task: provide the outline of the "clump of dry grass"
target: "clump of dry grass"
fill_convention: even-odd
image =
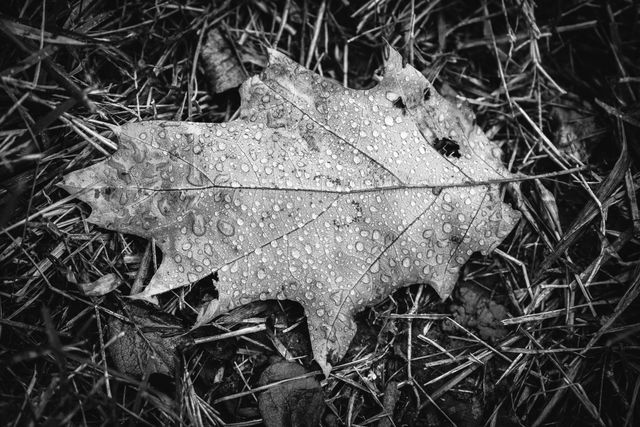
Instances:
[[[147,242],[86,224],[87,208],[55,187],[63,173],[80,168],[112,153],[116,147],[111,125],[146,119],[229,121],[240,103],[236,93],[210,94],[198,60],[206,30],[217,27],[226,35],[250,75],[264,67],[266,46],[276,47],[318,72],[356,88],[374,85],[385,39],[447,94],[456,97],[477,113],[478,123],[502,146],[509,169],[529,176],[551,174],[509,189],[507,197],[525,214],[520,225],[494,255],[469,261],[461,281],[478,287],[511,314],[502,321],[506,332],[492,339],[480,336],[477,327],[461,324],[431,290],[421,285],[401,291],[361,315],[359,336],[344,361],[324,383],[327,406],[325,425],[390,425],[389,411],[397,425],[527,425],[558,424],[631,425],[638,424],[640,272],[638,250],[640,219],[637,203],[639,58],[638,7],[628,1],[578,2],[529,1],[285,1],[229,2],[108,0],[56,2],[8,0],[0,23],[3,51],[0,63],[1,236],[0,241],[0,411],[7,424],[213,424],[258,425],[256,378],[270,353],[309,350],[299,306],[260,303],[194,338],[196,344],[179,353],[175,378],[159,378],[147,371],[138,379],[116,371],[107,351],[113,343],[105,327],[115,317],[127,321],[119,292],[97,298],[84,297],[76,286],[113,273],[131,287],[143,266],[157,265],[157,255]],[[167,298],[161,309],[181,320],[193,322],[198,295],[182,292]],[[226,326],[227,339],[209,343]],[[250,326],[264,324],[265,317],[275,321],[272,328]],[[248,336],[246,328],[272,330]]]

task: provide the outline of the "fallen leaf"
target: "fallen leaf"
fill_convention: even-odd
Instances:
[[[307,377],[283,382],[267,389],[258,395],[258,403],[264,425],[268,427],[294,426],[307,427],[319,426],[321,417],[325,407],[324,398],[320,384],[315,378]],[[302,376],[308,372],[299,363],[284,361],[278,361],[267,367],[260,377],[259,385],[262,386],[281,381]]]
[[[229,42],[225,38],[219,29],[215,28],[208,32],[206,41],[202,50],[202,57],[211,89],[215,93],[220,93],[238,86],[246,80],[247,76],[237,56]]]
[[[504,306],[492,300],[490,295],[485,290],[478,286],[471,284],[464,284],[457,288],[456,303],[451,305],[450,309],[456,322],[465,327],[477,330],[481,339],[489,341],[494,341],[506,336],[508,331],[501,321],[508,317],[508,311]],[[455,331],[460,332],[457,326],[448,322],[443,322],[443,329],[446,331]]]
[[[461,267],[474,252],[488,253],[501,242],[519,220],[519,214],[501,201],[500,182],[514,178],[501,163],[501,150],[488,140],[469,113],[465,114],[439,95],[421,73],[403,62],[396,50],[388,49],[384,80],[371,90],[352,90],[317,75],[272,50],[269,65],[260,76],[251,77],[241,87],[242,102],[239,120],[219,124],[157,121],[127,124],[121,128],[119,150],[109,159],[66,176],[61,186],[93,207],[88,221],[106,228],[155,239],[165,257],[146,289],[137,297],[148,300],[158,294],[193,283],[216,272],[221,313],[254,300],[287,299],[299,302],[305,309],[315,359],[328,376],[332,362],[341,359],[356,331],[352,315],[398,288],[415,283],[430,283],[443,299],[450,295]]]
[[[126,322],[114,317],[110,318],[108,323],[111,339],[114,339],[113,343],[108,347],[110,355],[119,371],[132,375],[143,376],[145,372],[172,375],[175,367],[175,354],[177,346],[189,343],[189,339],[179,334],[185,330],[175,318],[164,313],[131,304],[127,304],[126,315],[131,322]]]
[[[575,95],[569,94],[557,100],[558,104],[552,108],[549,115],[550,129],[553,139],[553,141],[562,153],[579,161],[584,163],[588,163],[593,148],[598,145],[605,133],[598,125],[595,119],[595,114],[592,105]]]

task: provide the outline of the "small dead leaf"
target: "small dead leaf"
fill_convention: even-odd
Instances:
[[[237,87],[245,81],[247,76],[237,56],[232,47],[218,28],[214,28],[208,32],[206,41],[202,50],[202,57],[211,88],[214,93],[220,93],[233,88]]]
[[[77,284],[86,296],[94,297],[106,295],[119,287],[122,283],[122,279],[117,275],[113,273],[109,273],[92,282],[88,283],[83,283]]]
[[[492,300],[488,294],[483,289],[478,286],[470,284],[463,284],[458,289],[456,297],[457,303],[451,305],[450,309],[453,315],[453,319],[461,325],[478,331],[480,338],[491,341],[501,338],[507,335],[508,331],[504,326],[501,321],[508,317],[508,312],[504,306]],[[457,327],[446,322],[442,325],[444,330],[459,331]]]
[[[258,402],[265,426],[270,427],[284,427],[288,426],[313,427],[319,425],[325,405],[322,390],[319,382],[314,378],[309,377],[289,381],[267,389],[258,396]],[[261,386],[284,380],[301,376],[307,373],[304,367],[294,362],[278,361],[269,366],[262,374],[259,382]]]
[[[591,105],[585,101],[581,100],[578,96],[569,94],[558,101],[559,105],[553,107],[550,114],[551,130],[554,142],[560,151],[570,156],[583,163],[588,163],[591,152],[602,137],[602,132],[599,128],[595,118],[595,114]]]
[[[187,343],[188,339],[179,335],[185,330],[180,323],[170,315],[133,304],[127,304],[124,315],[129,317],[131,323],[122,321],[114,317],[109,320],[108,324],[111,338],[117,338],[108,348],[111,356],[118,370],[131,375],[142,376],[147,372],[152,373],[160,373],[171,376],[175,367],[175,351],[178,346]]]

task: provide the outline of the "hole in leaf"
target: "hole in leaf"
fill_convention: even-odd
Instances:
[[[393,102],[393,106],[397,108],[402,108],[402,109],[406,108],[406,106],[402,98],[403,97],[399,97]]]
[[[434,143],[434,148],[441,154],[447,157],[451,157],[460,158],[461,156],[459,151],[460,147],[458,143],[450,139],[445,137],[446,138],[437,138]]]
[[[429,100],[431,96],[431,92],[430,87],[428,87],[424,89],[423,94],[423,99],[424,101],[428,101]]]
[[[196,307],[205,302],[215,299],[219,299],[219,292],[215,285],[218,280],[217,271],[204,277],[192,284],[190,289],[185,296],[185,301],[192,307]],[[191,308],[185,308],[184,312],[188,316],[194,315]]]
[[[214,273],[206,276],[199,280],[193,284],[191,292],[195,292],[193,291],[196,290],[201,293],[200,297],[206,294],[210,295],[214,298],[218,298],[218,291],[216,288],[216,283],[218,280],[217,272]]]
[[[196,283],[197,286],[202,286],[206,288],[211,289],[215,288],[215,283],[217,280],[217,272],[213,273],[204,277],[198,281]]]

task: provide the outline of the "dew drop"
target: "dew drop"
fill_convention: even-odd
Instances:
[[[375,262],[375,263],[371,265],[370,269],[371,273],[376,273],[380,270],[380,266],[378,261]]]
[[[232,236],[235,232],[235,230],[234,226],[230,223],[226,221],[221,219],[222,220],[218,220],[217,225],[218,230],[224,235],[228,237]]]
[[[206,222],[202,214],[196,214],[193,219],[192,230],[194,235],[198,236],[202,236],[205,234],[206,228]]]
[[[385,95],[386,99],[392,102],[396,101],[397,100],[399,96],[397,93],[391,91],[387,91]]]
[[[204,181],[202,173],[195,167],[191,165],[189,165],[189,172],[187,176],[187,181],[191,184],[198,187],[203,185]]]

